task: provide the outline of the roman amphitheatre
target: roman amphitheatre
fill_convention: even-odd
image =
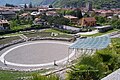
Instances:
[[[55,66],[56,63],[57,65],[58,66],[65,65],[69,63],[72,60],[76,58],[77,53],[83,54],[92,54],[95,50],[104,48],[108,45],[110,41],[108,36],[99,36],[101,37],[89,38],[81,39],[77,39],[75,42],[63,41],[63,39],[61,40],[56,40],[56,38],[51,40],[51,39],[34,40],[24,41],[10,46],[6,47],[0,51],[0,66],[4,68],[6,68],[18,70],[34,70],[44,68],[49,68]]]

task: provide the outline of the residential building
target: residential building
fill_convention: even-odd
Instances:
[[[96,19],[93,17],[86,17],[88,18],[84,18],[80,19],[79,24],[82,26],[87,26],[85,27],[94,26],[96,25]]]
[[[32,18],[31,17],[30,13],[24,13],[20,15],[19,14],[20,18],[28,19]]]
[[[63,17],[69,19],[71,23],[77,24],[78,22],[78,18],[74,16],[68,15],[67,15]]]
[[[0,20],[0,30],[8,30],[10,25],[8,21],[6,20]]]
[[[32,12],[31,15],[34,16],[38,16],[43,13],[40,12]]]
[[[25,11],[31,12],[38,11],[38,8],[24,8],[24,12]]]
[[[16,15],[16,13],[12,11],[2,11],[1,13],[0,11],[0,15],[4,17],[5,19],[10,20],[10,19],[15,17]]]
[[[46,14],[48,16],[59,16],[57,12],[55,11],[47,11]]]
[[[106,17],[113,16],[114,12],[115,11],[109,10],[95,10],[95,13],[99,15],[100,16]]]

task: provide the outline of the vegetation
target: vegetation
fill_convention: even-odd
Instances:
[[[54,29],[47,29],[42,32],[50,32],[62,34],[67,34]]]
[[[60,79],[57,75],[53,75],[45,76],[38,74],[34,74],[30,80],[60,80]]]
[[[120,19],[113,19],[111,22],[112,27],[118,29],[120,29]]]
[[[48,22],[50,25],[54,24],[58,25],[56,24],[61,25],[65,25],[69,24],[70,21],[67,19],[61,16],[48,16],[44,15],[42,16],[41,17],[41,18]]]
[[[70,35],[64,34],[58,31],[54,30],[44,30],[46,31],[38,32],[34,32],[28,33],[24,33],[25,36],[30,37],[50,37],[63,38],[72,38],[72,36]],[[55,36],[51,36],[52,33],[57,34]],[[53,31],[54,31],[54,32],[53,33]]]
[[[29,7],[30,8],[34,7],[32,6],[32,2],[30,2]]]
[[[22,39],[20,37],[14,36],[16,37],[12,37],[0,38],[0,45],[3,44],[5,44],[13,41],[14,40]]]
[[[8,7],[17,7],[15,5],[6,3],[5,6]]]
[[[34,74],[43,73],[49,70],[43,70],[37,71],[29,72],[15,71],[10,71],[4,70],[0,70],[0,80],[22,80],[19,78],[25,77],[29,77],[33,75]]]
[[[102,33],[98,33],[90,35],[82,35],[80,36],[92,37],[90,36],[94,37],[103,35],[107,34],[118,31],[117,29],[115,29]]]
[[[77,64],[74,66],[70,68],[72,69],[68,71],[68,75],[67,79],[70,80],[98,80],[104,77],[114,71],[119,68],[120,64],[120,44],[119,40],[120,40],[119,38],[114,39],[112,40],[112,44],[108,47],[107,48],[102,50],[98,50],[94,55],[90,56],[88,56],[86,55],[79,58]]]
[[[49,5],[49,8],[53,8],[53,6],[51,5]]]
[[[57,12],[62,15],[71,15],[77,17],[79,18],[77,19],[79,19],[83,17],[80,9],[76,8],[78,9],[72,10],[58,10]]]
[[[96,19],[98,24],[105,24],[106,22],[106,18],[101,16],[97,16],[95,17]]]
[[[53,2],[54,6],[59,7],[80,7],[85,6],[85,4],[90,0],[56,0],[55,2],[54,0],[54,4]],[[99,8],[97,9],[104,8],[119,8],[120,6],[120,1],[118,0],[91,0],[92,3],[94,8]]]

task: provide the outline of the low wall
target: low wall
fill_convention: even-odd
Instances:
[[[5,44],[0,45],[0,51],[5,48],[16,44],[21,43],[28,41],[32,41],[43,40],[53,40],[64,41],[68,41],[69,42],[73,40],[72,38],[59,38],[45,37],[32,37],[30,38],[29,38],[25,40],[24,39],[14,40],[12,42]]]

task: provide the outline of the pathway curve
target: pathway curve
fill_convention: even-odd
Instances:
[[[94,30],[90,32],[80,32],[75,35],[92,35],[98,33],[98,30]]]

